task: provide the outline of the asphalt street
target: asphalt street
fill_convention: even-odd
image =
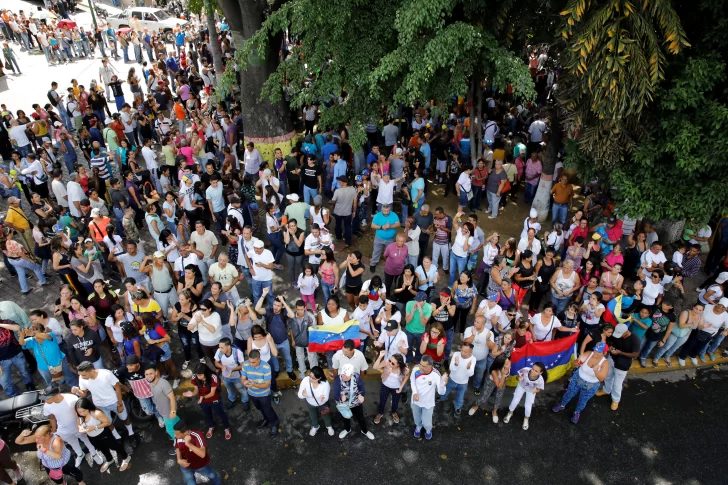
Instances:
[[[529,431],[521,431],[523,409],[519,408],[510,424],[493,424],[490,415],[452,417],[452,403],[437,406],[433,441],[412,438],[413,422],[408,406],[400,409],[401,423],[395,426],[388,414],[379,426],[372,424],[378,397],[378,383],[368,382],[365,409],[375,440],[370,441],[356,431],[342,441],[323,432],[310,438],[308,415],[292,389],[285,392],[280,406],[276,406],[281,418],[281,433],[275,440],[255,427],[258,412],[243,413],[240,404],[230,413],[234,439],[225,442],[220,427],[209,443],[213,466],[226,478],[223,483],[252,485],[289,483],[293,480],[308,484],[343,483],[438,483],[442,485],[463,483],[556,484],[724,484],[728,468],[721,445],[725,435],[725,403],[728,398],[728,376],[724,370],[710,368],[693,373],[677,372],[628,378],[621,407],[616,413],[609,410],[609,398],[592,398],[578,425],[571,425],[568,412],[553,415],[550,409],[560,395],[560,385],[552,383],[536,401]],[[165,453],[170,443],[153,420],[146,429],[136,426],[142,442],[133,454],[130,469],[101,477],[98,470],[82,465],[88,484],[122,485],[167,485],[183,483],[176,461]],[[26,472],[27,484],[43,483],[44,475],[38,471],[36,454],[11,446]],[[204,429],[204,421],[195,404],[186,399],[181,402],[180,416]],[[503,398],[501,418],[510,400],[510,390]],[[342,428],[339,416],[333,418],[337,433]],[[466,407],[475,402],[471,392],[466,395]]]

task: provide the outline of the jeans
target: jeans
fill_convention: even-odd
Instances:
[[[660,340],[646,340],[643,346],[639,356],[640,360],[643,360],[647,358],[652,349],[656,347]],[[656,356],[655,359],[657,358]]]
[[[399,389],[393,389],[386,386],[382,382],[380,389],[380,399],[378,409],[378,414],[383,415],[384,413],[386,404],[390,395],[392,396],[392,400],[391,411],[393,414],[397,412],[401,394],[396,391]]]
[[[418,362],[421,355],[420,350],[420,342],[422,341],[422,337],[423,333],[415,334],[410,332],[405,329],[405,333],[407,337],[408,343],[408,347],[407,362]]]
[[[482,389],[483,379],[488,366],[488,358],[480,360],[476,360],[475,370],[473,376],[473,385],[474,389]]]
[[[575,411],[575,414],[579,414],[585,407],[587,403],[596,393],[599,388],[599,382],[594,383],[585,381],[579,376],[579,372],[576,371],[569,382],[567,390],[561,401],[561,406],[566,406],[578,393],[579,397]]]
[[[449,358],[453,343],[455,328],[453,327],[445,331],[445,335],[447,340],[446,343],[444,351],[444,358],[447,359]]]
[[[403,203],[401,205],[400,223],[403,228],[405,226],[405,222],[409,214],[408,213],[409,207]]]
[[[273,302],[275,298],[273,285],[272,280],[264,281],[259,281],[251,278],[251,282],[253,297],[253,301],[255,305],[260,298],[262,294],[264,288],[270,288],[267,298],[268,302],[268,308],[272,308]]]
[[[197,482],[195,478],[195,473],[196,473],[208,479],[210,484],[215,485],[221,485],[222,482],[220,477],[216,471],[208,464],[202,468],[195,470],[187,469],[189,468],[180,467],[183,475],[185,485],[197,485]]]
[[[569,301],[570,301],[570,297],[558,297],[552,290],[552,302],[556,307],[554,314],[558,314],[562,312],[566,307]]]
[[[486,191],[489,209],[487,211],[491,213],[491,217],[496,218],[498,215],[499,208],[501,196],[498,195],[494,192]]]
[[[307,186],[303,185],[303,189],[304,201],[307,204],[311,204],[313,203],[313,199],[318,195],[318,190],[315,188],[311,188]]]
[[[461,257],[456,255],[452,252],[450,252],[449,264],[450,278],[449,282],[449,286],[452,287],[456,279],[461,272],[465,270],[467,265],[468,257],[466,256]]]
[[[78,378],[71,370],[66,359],[64,357],[61,361],[63,376],[63,382],[72,387],[78,385]],[[43,378],[46,384],[49,386],[53,384],[51,374],[49,370],[45,370],[38,368],[38,372]]]
[[[114,98],[116,106],[118,112],[122,112],[121,111],[123,104],[125,104],[125,99],[123,95]],[[130,140],[131,143],[134,140]]]
[[[215,423],[213,417],[213,411],[221,420],[225,429],[230,429],[230,424],[228,418],[222,406],[222,400],[218,400],[211,403],[204,403],[204,402],[200,404],[202,410],[205,417],[206,424],[208,428],[215,428]]]
[[[266,396],[250,396],[250,400],[253,404],[262,414],[264,419],[269,423],[271,427],[277,428],[279,423],[279,419],[277,415],[272,406],[272,399],[270,393]]]
[[[22,352],[18,352],[16,356],[6,360],[0,361],[0,368],[2,371],[0,374],[0,385],[9,397],[13,397],[20,394],[12,382],[12,367],[15,367],[20,373],[27,388],[33,386],[33,379],[28,369],[26,360]]]
[[[8,67],[15,72],[17,71],[20,74],[22,74],[16,59],[14,57],[9,60],[9,62],[6,58],[6,67]],[[14,65],[15,67],[12,66]]]
[[[659,359],[664,356],[667,360],[688,340],[690,333],[688,333],[682,337],[678,337],[673,334],[670,335],[667,340],[665,345],[661,348],[658,349],[655,355],[655,359]]]
[[[158,411],[152,397],[147,398],[137,398],[141,406],[143,411],[148,415],[153,415],[160,419],[164,419]]]
[[[538,184],[534,185],[527,182],[526,181],[525,188],[525,201],[528,205],[532,203],[536,193],[538,186]]]
[[[189,361],[192,360],[191,350],[194,345],[198,359],[205,358],[199,341],[198,332],[191,332],[184,327],[178,325],[178,334],[183,347],[184,357],[185,361]]]
[[[291,355],[290,344],[288,340],[286,340],[280,344],[276,344],[276,348],[278,349],[279,353],[283,355],[286,368],[286,372],[293,372],[293,364]]]
[[[291,282],[297,282],[298,274],[303,271],[304,255],[293,256],[287,253],[286,252],[286,256],[289,268],[289,276]]]
[[[33,272],[40,283],[44,285],[47,283],[44,275],[41,270],[41,266],[37,263],[33,263],[24,258],[14,259],[10,258],[10,263],[16,270],[18,274],[18,277],[22,292],[26,294],[29,290],[27,282],[27,272],[28,270]]]
[[[627,375],[628,371],[619,370],[615,369],[613,360],[610,355],[609,359],[610,367],[607,377],[604,381],[603,391],[611,395],[612,401],[618,403],[620,402],[623,385],[623,383]]]
[[[129,61],[128,50],[128,46],[122,46],[123,59],[124,63],[128,63]]]
[[[559,204],[554,202],[552,206],[552,225],[555,225],[556,222],[560,222],[562,225],[565,224],[568,212],[568,204]]]
[[[279,232],[268,233],[268,240],[271,245],[271,252],[273,253],[274,259],[275,264],[280,264],[281,259],[284,253],[284,248],[282,232],[278,231]]]
[[[439,260],[442,256],[442,266],[444,271],[447,272],[449,271],[449,266],[450,258],[449,254],[450,250],[450,244],[440,244],[433,242],[432,248],[432,264],[438,267]]]
[[[386,249],[387,246],[393,242],[393,240],[385,240],[381,239],[375,235],[373,243],[372,255],[371,257],[370,266],[376,266],[380,259],[382,254]]]
[[[328,301],[329,296],[333,293],[333,289],[338,283],[336,282],[332,284],[328,284],[324,282],[321,282],[321,287],[324,297],[324,301]]]
[[[431,432],[432,428],[432,421],[434,408],[424,408],[420,406],[413,402],[411,406],[413,418],[415,423],[416,429],[420,430],[423,426],[427,432]]]
[[[342,216],[335,214],[334,215],[336,222],[335,232],[337,240],[341,240],[342,236],[345,241],[346,245],[351,245],[352,229],[352,215]]]
[[[310,369],[318,365],[318,357],[316,353],[312,352],[308,352],[307,347],[302,347],[296,346],[296,355],[298,366],[299,371],[301,376],[305,375],[306,369],[306,354],[308,354],[308,358]]]
[[[461,384],[456,383],[453,379],[449,379],[446,386],[446,390],[445,394],[440,397],[440,401],[446,401],[451,391],[455,389],[455,394],[454,403],[455,409],[461,409],[464,403],[464,395],[467,389],[467,383]]]
[[[50,64],[53,58],[50,46],[43,46],[42,48],[47,62]],[[59,112],[61,111],[63,110],[59,110]]]
[[[707,351],[701,352],[700,355],[706,353],[711,356],[718,348],[721,344],[725,337],[721,332],[715,336],[713,338],[710,343],[707,347]]]

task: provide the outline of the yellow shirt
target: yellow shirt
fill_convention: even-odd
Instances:
[[[22,210],[14,207],[10,207],[6,216],[5,223],[8,224],[12,224],[15,228],[19,229],[24,230],[30,229],[30,225],[28,220]]]

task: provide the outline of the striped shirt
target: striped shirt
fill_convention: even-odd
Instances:
[[[38,450],[37,451],[37,455],[42,465],[47,468],[52,469],[58,469],[63,467],[70,459],[70,451],[67,446],[62,446],[62,455],[60,459],[54,459],[49,455]],[[53,444],[58,436],[57,434],[53,434],[51,438],[51,443],[49,448],[52,448]]]
[[[255,383],[262,380],[266,381],[270,384],[272,377],[271,369],[269,364],[263,361],[262,360],[256,369],[249,361],[245,361],[242,366],[241,377],[249,379]],[[271,392],[270,387],[265,388],[249,387],[248,392],[249,396],[258,397],[262,397],[270,395]]]

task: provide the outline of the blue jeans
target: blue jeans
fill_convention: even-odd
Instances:
[[[328,284],[324,282],[321,282],[321,286],[324,297],[324,301],[328,301],[329,296],[333,293],[333,289],[336,285],[337,283],[332,284]]]
[[[420,430],[423,426],[427,432],[431,432],[432,428],[432,419],[433,415],[434,407],[429,409],[421,407],[415,403],[412,403],[411,407],[412,409],[413,418],[415,422],[416,429]]]
[[[556,311],[553,313],[557,314],[561,313],[565,309],[567,305],[570,300],[570,297],[558,297],[552,290],[552,302],[556,307]]]
[[[143,410],[147,415],[153,415],[160,419],[164,419],[158,411],[152,397],[148,398],[136,398],[138,399]]]
[[[585,407],[587,403],[597,392],[600,386],[599,382],[594,383],[588,382],[579,377],[578,371],[575,371],[570,381],[566,392],[561,401],[561,406],[566,406],[578,393],[579,397],[575,411],[575,414],[579,414]]]
[[[405,329],[405,333],[407,337],[408,343],[408,353],[406,361],[409,362],[418,362],[421,355],[420,350],[420,343],[422,339],[422,333],[416,334],[410,332]]]
[[[236,389],[241,396],[241,401],[244,403],[248,402],[249,400],[247,389],[242,383],[240,377],[234,377],[230,378],[224,377],[222,379],[224,384],[227,391],[228,400],[232,403],[236,400],[236,395],[235,391]]]
[[[465,270],[467,264],[468,258],[467,256],[461,257],[455,255],[451,250],[450,255],[449,265],[450,271],[450,275],[449,286],[452,287],[455,281],[460,273]]]
[[[291,355],[290,344],[288,340],[287,340],[279,344],[276,344],[276,348],[278,349],[279,353],[283,355],[286,368],[286,372],[293,372],[293,363]]]
[[[474,389],[480,389],[482,388],[484,376],[488,366],[488,358],[480,360],[476,360],[475,370],[473,377],[473,385]]]
[[[640,360],[643,360],[647,358],[652,349],[656,347],[660,340],[646,340],[641,351],[639,356]]]
[[[455,328],[453,327],[445,331],[446,339],[446,343],[444,351],[445,360],[450,358],[450,353],[452,348]]]
[[[78,379],[76,375],[71,371],[67,361],[65,358],[61,360],[62,370],[64,378],[63,382],[72,387],[78,385]],[[53,385],[52,378],[50,371],[38,368],[37,370],[44,380],[48,386]]]
[[[470,201],[470,207],[471,211],[481,210],[481,192],[483,188],[482,186],[472,186],[473,197]]]
[[[204,467],[196,470],[187,469],[189,468],[180,467],[183,475],[185,485],[197,485],[197,482],[195,478],[195,473],[207,478],[212,485],[221,485],[222,482],[220,477],[216,471],[209,464]]]
[[[121,96],[115,97],[115,103],[118,111],[120,112],[122,108],[123,104],[125,104],[125,99],[123,95]]]
[[[259,281],[251,278],[251,282],[253,297],[254,304],[257,304],[257,302],[260,298],[262,294],[264,288],[270,288],[270,290],[267,297],[268,301],[268,308],[272,309],[272,305],[275,298],[273,285],[272,280],[264,281]]]
[[[14,259],[10,258],[11,265],[15,268],[18,274],[18,277],[22,292],[26,294],[29,290],[27,282],[27,271],[32,271],[42,284],[46,284],[46,280],[44,275],[41,270],[41,266],[39,264],[33,263],[24,258]]]
[[[673,334],[670,335],[667,340],[665,345],[661,348],[659,348],[655,355],[655,359],[659,359],[663,356],[668,359],[686,342],[689,337],[690,333],[688,333],[682,337],[677,337]]]
[[[722,333],[718,333],[711,341],[709,345],[708,347],[707,345],[707,352],[703,352],[709,354],[707,355],[712,355],[718,348],[721,344],[725,337]],[[703,353],[702,353],[698,355],[703,355]]]
[[[568,212],[568,204],[559,204],[554,202],[552,206],[552,225],[559,221],[562,225],[565,224]]]
[[[271,252],[273,253],[275,264],[280,264],[281,259],[285,251],[284,250],[283,235],[282,231],[281,231],[268,234],[268,240],[271,245]]]
[[[493,218],[497,217],[498,215],[499,208],[501,196],[497,196],[495,192],[491,192],[486,190],[486,193],[489,207],[488,210]]]
[[[531,183],[526,183],[525,186],[525,202],[530,205],[533,201],[538,187],[538,184],[534,185],[530,184]]]
[[[122,46],[123,59],[125,63],[129,62],[128,51],[128,46]]]
[[[20,394],[12,382],[12,373],[11,368],[15,367],[20,373],[27,388],[28,387],[33,385],[33,380],[31,375],[29,372],[25,358],[22,352],[20,352],[15,356],[6,360],[0,361],[0,369],[3,371],[0,374],[0,385],[9,397],[13,397]]]
[[[455,389],[455,394],[454,403],[455,409],[461,409],[464,403],[464,395],[467,389],[467,383],[463,384],[459,384],[455,382],[450,378],[446,386],[446,391],[444,395],[440,397],[440,401],[446,401],[451,391]]]
[[[405,222],[408,216],[408,211],[409,207],[403,203],[402,205],[401,203],[401,210],[400,221],[403,228],[405,226]]]
[[[307,186],[303,185],[303,189],[304,201],[307,204],[311,204],[313,203],[313,199],[318,195],[318,190],[314,188],[311,188]]]

